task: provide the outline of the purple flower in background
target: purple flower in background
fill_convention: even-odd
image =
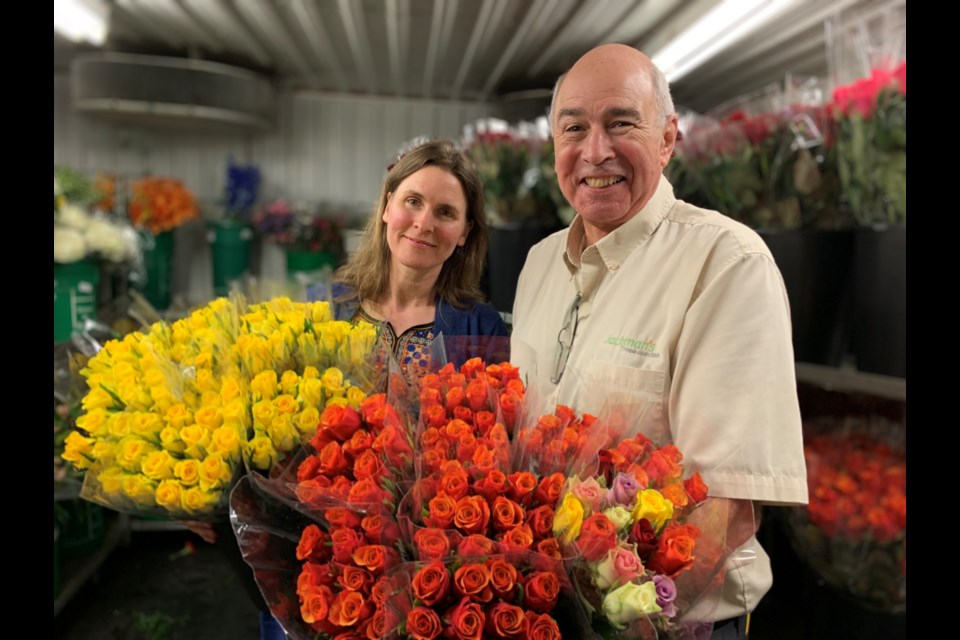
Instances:
[[[636,495],[640,488],[638,481],[631,474],[619,473],[614,479],[605,497],[605,504],[609,506],[621,505],[629,508],[633,506]]]
[[[674,582],[671,578],[661,575],[655,575],[653,579],[655,586],[657,597],[657,604],[661,606],[663,616],[672,617],[676,614],[676,608],[673,603],[677,595],[676,587]]]

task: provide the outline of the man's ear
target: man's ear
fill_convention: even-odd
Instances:
[[[673,154],[677,139],[678,129],[678,117],[674,114],[669,117],[666,123],[663,131],[663,135],[661,143],[660,155],[661,169],[665,168],[669,162]]]

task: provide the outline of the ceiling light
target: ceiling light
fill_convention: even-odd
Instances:
[[[107,8],[101,0],[54,0],[54,30],[73,42],[87,41],[95,45],[102,45],[105,40],[107,31]]]

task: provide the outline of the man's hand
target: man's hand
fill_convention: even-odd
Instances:
[[[180,522],[186,526],[191,531],[199,536],[208,543],[213,544],[217,541],[217,534],[212,524],[208,522],[200,521],[193,521],[181,520]]]

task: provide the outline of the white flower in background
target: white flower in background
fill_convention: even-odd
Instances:
[[[70,263],[78,261],[86,257],[87,251],[86,242],[82,233],[74,229],[68,228],[61,225],[54,225],[54,261],[60,263]]]
[[[86,230],[85,237],[88,250],[93,253],[97,253],[105,259],[114,262],[121,262],[125,260],[128,254],[127,245],[120,227],[102,218],[92,218]]]
[[[59,218],[58,222],[62,225],[80,230],[85,230],[90,223],[92,217],[81,207],[67,203],[62,206],[59,211]]]

